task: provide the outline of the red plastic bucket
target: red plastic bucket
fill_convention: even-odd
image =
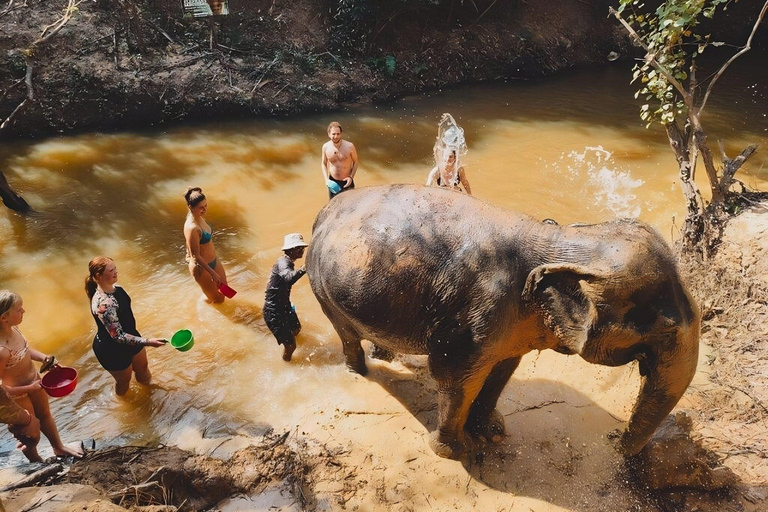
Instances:
[[[50,397],[62,397],[71,393],[76,387],[78,374],[76,369],[69,367],[64,367],[56,365],[42,377],[41,384],[43,388]]]
[[[233,289],[231,288],[227,285],[222,283],[218,288],[220,292],[228,298],[233,298],[237,292]]]

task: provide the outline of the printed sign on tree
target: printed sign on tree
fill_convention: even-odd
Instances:
[[[184,12],[186,14],[190,14],[195,17],[206,17],[216,15],[229,15],[228,4],[227,0],[182,0]]]

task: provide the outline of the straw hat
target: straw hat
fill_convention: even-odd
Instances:
[[[307,247],[308,245],[304,240],[302,235],[299,233],[293,233],[285,235],[284,240],[284,245],[281,250],[287,250],[299,247]]]

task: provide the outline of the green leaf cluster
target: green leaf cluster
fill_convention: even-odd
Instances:
[[[649,51],[646,59],[634,67],[632,83],[639,82],[640,86],[634,97],[645,100],[640,110],[640,116],[648,128],[655,122],[666,124],[674,122],[678,116],[687,116],[687,106],[681,93],[674,86],[669,77],[673,77],[683,88],[690,91],[690,78],[696,57],[710,45],[718,47],[721,43],[710,41],[710,35],[703,35],[695,32],[703,16],[710,19],[721,5],[725,8],[732,0],[665,0],[656,10],[646,9],[643,0],[619,0],[618,11],[637,33]],[[657,69],[652,63],[653,59],[663,70]]]

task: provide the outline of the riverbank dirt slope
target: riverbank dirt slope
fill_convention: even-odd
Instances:
[[[281,115],[345,107],[353,103],[382,101],[409,94],[466,82],[526,79],[581,65],[602,64],[631,54],[630,45],[618,24],[607,16],[610,1],[550,0],[545,1],[440,1],[229,0],[230,14],[213,20],[183,17],[179,0],[96,0],[77,2],[77,9],[59,31],[44,42],[34,42],[51,34],[62,15],[66,0],[8,1],[0,16],[0,121],[11,117],[0,137],[24,137],[88,130],[116,129],[201,119],[205,120],[258,115]],[[740,1],[718,19],[718,26],[731,37],[740,37],[755,7]]]
[[[22,488],[0,494],[8,512],[19,512],[35,502],[37,512],[68,510],[287,510],[452,510],[575,511],[760,511],[768,509],[768,440],[765,435],[768,398],[768,202],[731,220],[718,253],[705,263],[686,261],[680,264],[704,313],[699,372],[673,414],[638,458],[626,462],[614,449],[614,431],[624,427],[639,386],[637,367],[603,368],[549,351],[527,355],[499,401],[509,435],[498,445],[476,445],[464,461],[441,460],[428,447],[427,434],[436,424],[435,389],[422,356],[400,356],[392,363],[372,361],[368,378],[349,373],[350,386],[367,398],[359,409],[342,408],[337,396],[318,397],[317,408],[309,410],[295,430],[252,438],[244,435],[219,439],[201,439],[196,454],[171,447],[114,447],[94,452],[63,475],[47,481],[54,486]]]

